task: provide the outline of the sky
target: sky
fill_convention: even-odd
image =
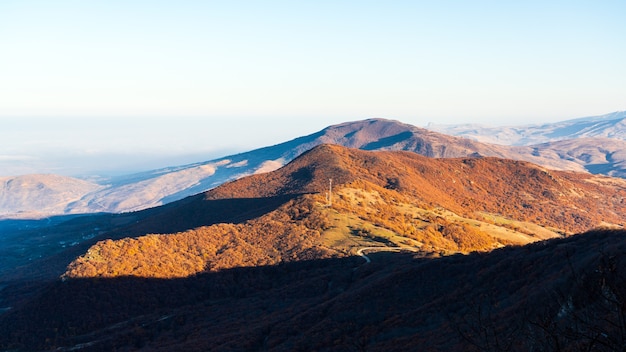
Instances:
[[[50,172],[77,176],[93,173],[121,173],[180,163],[200,161],[281,142],[319,130],[332,124],[375,117],[395,119],[413,125],[472,123],[508,125],[549,122],[626,110],[626,91],[626,1],[586,1],[366,1],[261,1],[119,0],[65,1],[0,0],[0,175]]]

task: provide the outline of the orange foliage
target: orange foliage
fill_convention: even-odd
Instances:
[[[550,171],[529,163],[495,158],[461,159],[432,159],[408,152],[370,152],[326,145],[313,149],[283,168],[271,173],[251,176],[224,185],[206,193],[194,211],[200,215],[205,204],[220,199],[240,198],[261,199],[265,197],[318,193],[316,197],[307,196],[299,197],[260,217],[241,224],[220,224],[169,235],[152,235],[131,239],[99,242],[69,266],[66,277],[135,275],[149,277],[178,277],[192,275],[203,271],[245,266],[266,265],[306,258],[323,258],[331,255],[318,244],[320,232],[329,226],[328,220],[315,208],[314,199],[324,203],[322,194],[326,189],[331,177],[337,191],[346,185],[377,196],[374,200],[363,198],[357,202],[336,196],[332,206],[337,211],[354,214],[367,221],[423,243],[428,248],[467,252],[494,248],[500,243],[474,227],[441,218],[429,219],[414,218],[414,214],[403,212],[400,204],[411,204],[424,209],[442,208],[471,219],[483,219],[482,213],[489,213],[520,221],[529,221],[567,233],[581,232],[605,223],[624,224],[626,219],[626,181],[575,173]],[[244,214],[252,209],[240,209]]]
[[[109,240],[102,241],[91,247],[86,254],[78,258],[68,266],[65,277],[103,277],[132,276],[162,278],[186,277],[209,270],[214,271],[233,267],[270,265],[290,261],[331,257],[331,254],[317,245],[320,232],[311,228],[324,228],[326,221],[319,212],[311,215],[313,205],[310,199],[302,198],[287,203],[278,210],[244,224],[217,224],[175,234],[159,235],[155,234],[115,241]]]

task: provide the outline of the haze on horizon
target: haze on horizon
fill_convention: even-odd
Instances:
[[[587,2],[579,1],[476,2],[452,1],[319,1],[314,3],[282,1],[239,1],[217,2],[195,1],[54,1],[8,0],[0,3],[0,175],[53,172],[67,175],[118,174],[209,159],[280,142],[317,131],[331,124],[380,116],[422,126],[430,122],[447,123],[529,124],[563,120],[624,110],[626,82],[625,3],[620,1]]]

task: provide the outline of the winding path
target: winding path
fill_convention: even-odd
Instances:
[[[371,258],[368,257],[364,252],[365,251],[378,252],[399,252],[404,250],[408,251],[417,252],[418,250],[417,248],[411,247],[365,247],[357,250],[356,254],[362,257],[366,262],[365,264],[371,263]]]

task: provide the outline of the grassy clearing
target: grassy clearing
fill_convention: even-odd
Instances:
[[[333,209],[326,208],[322,211],[326,211],[331,223],[331,227],[322,233],[322,244],[327,247],[346,253],[355,254],[359,248],[368,247],[420,247],[421,243],[398,234],[385,228],[375,225],[352,214],[340,213]]]
[[[516,233],[526,237],[532,242],[561,236],[561,231],[557,229],[549,227],[544,227],[534,223],[512,220],[496,214],[483,213],[479,213],[482,217],[493,223],[486,223],[484,224],[491,225],[490,228],[496,227],[505,230],[507,230],[511,233]]]
[[[337,192],[337,202],[331,207],[320,207],[330,221],[330,227],[322,233],[322,245],[347,254],[354,254],[361,247],[390,247],[419,248],[423,246],[420,233],[429,231],[441,224],[454,224],[468,226],[493,238],[494,248],[508,244],[525,244],[561,235],[558,230],[546,228],[536,224],[508,219],[499,215],[484,213],[476,213],[476,218],[467,218],[440,207],[428,209],[411,204],[406,199],[392,198],[375,190],[344,188]],[[392,218],[386,218],[388,222],[380,221],[383,212],[388,212]],[[424,246],[424,250],[438,250],[438,246]]]

